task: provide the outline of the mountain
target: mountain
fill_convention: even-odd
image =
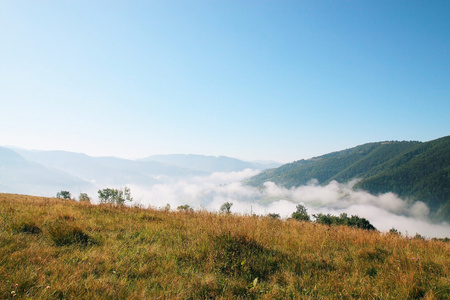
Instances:
[[[354,187],[366,190],[372,193],[383,193],[391,191],[403,197],[410,198],[423,201],[428,204],[431,209],[437,211],[437,216],[441,219],[450,220],[450,136],[442,138],[425,143],[418,144],[401,155],[395,157],[386,163],[375,168],[371,174],[356,184]]]
[[[450,221],[450,135],[442,138],[427,142],[417,142],[395,141],[371,143],[305,160],[301,160],[273,169],[261,173],[249,179],[244,183],[254,186],[260,186],[265,182],[270,181],[287,188],[296,187],[307,184],[311,179],[317,179],[320,184],[325,185],[333,180],[343,183],[355,179],[361,179],[353,188],[362,189],[374,194],[392,192],[404,198],[408,198],[414,201],[419,200],[425,202],[435,215],[435,219]]]
[[[37,163],[31,162],[25,159],[20,155],[13,151],[4,147],[0,147],[0,192],[41,195],[54,196],[59,190],[85,191],[93,189],[93,184],[69,174],[63,171],[47,167]]]
[[[111,185],[115,186],[128,184],[151,185],[159,182],[159,178],[162,176],[173,178],[195,175],[202,175],[202,172],[190,170],[186,168],[175,166],[153,161],[137,161],[111,157],[93,157],[83,154],[64,151],[44,151],[22,150],[15,150],[26,159],[43,165],[49,167],[61,170],[90,182],[104,186]]]
[[[268,160],[259,160],[255,161],[251,161],[251,163],[257,167],[257,169],[263,170],[268,169],[276,168],[281,166],[283,164],[276,161]]]
[[[171,155],[157,155],[151,156],[141,159],[141,161],[154,161],[176,166],[182,167],[193,170],[211,173],[214,172],[228,172],[241,171],[249,168],[252,169],[266,169],[265,165],[261,163],[253,163],[244,161],[237,159],[224,156],[211,156],[188,154],[175,154]]]

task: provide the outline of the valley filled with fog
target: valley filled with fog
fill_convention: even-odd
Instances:
[[[233,158],[196,155],[157,156],[138,160],[129,160],[110,157],[92,157],[78,153],[55,151],[35,151],[1,148],[0,158],[0,192],[53,197],[61,190],[68,190],[75,199],[81,193],[87,193],[91,198],[93,203],[98,203],[98,189],[130,187],[134,201],[127,204],[162,209],[170,206],[170,210],[176,210],[179,205],[188,205],[194,209],[218,212],[222,204],[226,202],[232,203],[231,212],[248,215],[254,214],[258,215],[279,214],[282,219],[289,218],[299,203],[307,207],[309,216],[319,213],[337,215],[344,213],[365,218],[379,230],[385,232],[393,228],[409,236],[421,235],[427,237],[450,237],[450,227],[448,223],[434,223],[429,220],[430,209],[422,201],[410,202],[391,193],[376,195],[352,188],[357,179],[345,184],[333,181],[324,186],[313,179],[306,185],[288,189],[269,181],[258,187],[248,186],[242,182],[258,174],[264,169],[278,166],[274,161],[266,164],[262,162],[256,163],[241,161]]]
[[[434,224],[428,221],[429,208],[422,202],[411,204],[391,193],[375,196],[363,191],[352,191],[352,183],[346,184],[341,184],[335,181],[325,186],[320,186],[313,179],[308,185],[290,189],[278,186],[268,181],[263,188],[250,187],[242,184],[242,180],[255,175],[259,172],[248,169],[240,172],[215,173],[205,176],[198,176],[160,183],[147,187],[130,184],[136,204],[163,209],[169,204],[174,211],[178,206],[187,204],[195,209],[205,209],[209,211],[219,211],[221,205],[226,202],[234,203],[231,209],[232,213],[265,215],[272,213],[278,214],[283,218],[288,218],[296,209],[296,204],[302,204],[306,206],[310,215],[321,213],[326,214],[338,215],[345,213],[366,218],[380,231],[389,231],[392,227],[409,236],[413,236],[417,233],[427,237],[450,237],[450,226],[446,223]]]

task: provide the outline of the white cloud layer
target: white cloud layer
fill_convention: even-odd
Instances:
[[[338,215],[344,212],[350,215],[356,215],[366,218],[380,231],[387,231],[392,228],[410,236],[417,234],[428,237],[450,237],[450,225],[446,223],[438,224],[433,224],[428,221],[429,209],[425,203],[419,201],[413,204],[401,199],[392,193],[388,193],[376,196],[363,191],[353,191],[354,181],[344,185],[334,181],[325,186],[321,186],[314,180],[307,185],[296,188],[288,189],[278,186],[272,182],[265,183],[263,188],[247,187],[240,182],[244,179],[255,175],[259,172],[249,169],[241,172],[221,173],[214,173],[208,176],[187,178],[176,181],[170,181],[146,187],[134,185],[129,185],[136,201],[139,205],[161,208],[169,204],[172,209],[176,209],[180,205],[187,204],[196,209],[205,209],[211,211],[218,211],[223,202],[233,202],[232,213],[265,215],[269,213],[277,213],[284,218],[289,217],[295,210],[297,204],[302,203],[307,207],[310,215],[320,213]]]

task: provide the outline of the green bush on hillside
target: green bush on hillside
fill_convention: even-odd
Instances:
[[[231,208],[233,204],[234,203],[228,202],[224,203],[223,203],[220,209],[220,212],[223,213],[230,214],[231,212]]]
[[[70,200],[71,198],[71,193],[68,191],[60,190],[62,191],[58,192],[56,196],[57,198],[66,199]]]
[[[82,202],[90,203],[91,202],[91,198],[89,197],[87,193],[80,193],[79,197],[79,201]]]
[[[101,203],[104,203],[118,205],[124,205],[126,201],[130,201],[129,202],[133,201],[133,197],[132,199],[131,194],[130,188],[129,188],[125,186],[122,190],[108,188],[101,190],[98,191],[98,195]]]
[[[185,212],[192,212],[193,210],[193,208],[186,204],[185,205],[181,205],[177,207],[177,210]]]
[[[343,225],[358,228],[369,230],[377,230],[367,219],[363,218],[353,215],[349,218],[346,213],[342,213],[339,217],[328,214],[327,215],[320,213],[316,215],[313,215],[316,223],[328,225]]]
[[[63,221],[57,220],[51,224],[48,228],[48,232],[52,241],[53,241],[56,246],[64,246],[73,244],[77,244],[85,246],[89,244],[93,244],[94,240],[80,228]]]
[[[298,204],[296,207],[296,211],[291,215],[293,219],[295,219],[299,221],[305,221],[309,222],[310,221],[310,217],[307,212],[307,208],[303,205],[302,204]]]

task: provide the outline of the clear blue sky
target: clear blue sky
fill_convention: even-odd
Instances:
[[[187,153],[230,156],[245,159],[270,159],[286,162],[319,155],[369,142],[388,140],[430,140],[450,134],[450,1],[210,1],[40,1],[0,0],[0,145],[11,145],[32,149],[57,149],[101,155],[137,158],[154,154]]]

